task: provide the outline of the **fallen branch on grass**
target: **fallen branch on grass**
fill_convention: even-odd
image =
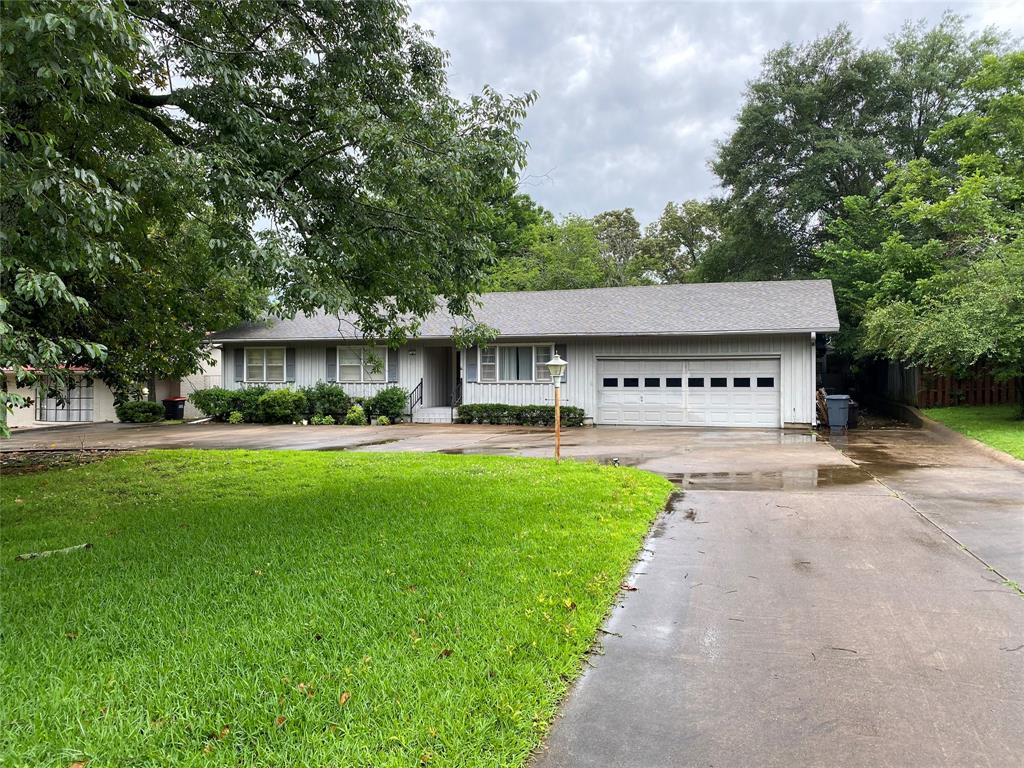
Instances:
[[[90,543],[85,543],[60,549],[20,554],[15,557],[16,562],[48,557],[55,554],[68,554],[77,551],[91,549],[93,545]]]

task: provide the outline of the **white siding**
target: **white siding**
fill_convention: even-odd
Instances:
[[[566,342],[568,368],[566,381],[561,391],[563,404],[581,407],[588,417],[593,417],[597,409],[597,362],[599,358],[631,357],[691,359],[744,356],[780,359],[781,397],[781,421],[786,424],[812,424],[815,418],[814,400],[815,360],[813,341],[809,334],[787,335],[738,335],[636,339],[630,338],[589,339]],[[464,385],[464,403],[553,404],[553,389],[550,384],[516,383],[468,383]]]

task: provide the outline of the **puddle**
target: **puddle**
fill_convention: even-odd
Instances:
[[[345,445],[335,445],[311,448],[311,450],[324,452],[329,451],[355,451],[367,447],[389,444],[399,442],[400,438],[391,438],[374,441]]]
[[[667,473],[663,476],[687,490],[803,490],[852,485],[872,481],[872,476],[860,467],[842,465],[796,470],[749,472],[717,472]]]

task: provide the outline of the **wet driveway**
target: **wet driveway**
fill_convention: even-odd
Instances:
[[[1024,470],[932,432],[904,429],[858,432],[830,443],[803,432],[606,428],[567,430],[563,444],[565,456],[643,467],[675,480],[681,493],[655,527],[587,666],[535,760],[535,768],[578,766],[999,766],[1024,764],[1024,601],[1007,581],[1024,582]],[[18,434],[6,449],[189,447],[303,448],[551,455],[548,431],[471,426],[400,426],[387,428],[91,425],[87,427]]]

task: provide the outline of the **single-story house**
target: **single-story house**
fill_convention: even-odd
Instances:
[[[594,424],[738,427],[780,427],[815,423],[816,335],[837,332],[839,325],[831,283],[825,279],[792,281],[670,285],[482,294],[473,318],[497,330],[499,336],[487,346],[456,349],[451,334],[460,321],[441,309],[425,318],[417,337],[395,350],[364,340],[350,319],[322,313],[237,326],[210,337],[223,348],[224,386],[233,389],[252,385],[305,386],[321,381],[341,383],[352,396],[365,396],[392,384],[409,391],[413,421],[449,421],[460,404],[493,403],[525,405],[553,403],[553,389],[545,364],[556,351],[569,363],[561,393],[563,404],[580,407]]]

